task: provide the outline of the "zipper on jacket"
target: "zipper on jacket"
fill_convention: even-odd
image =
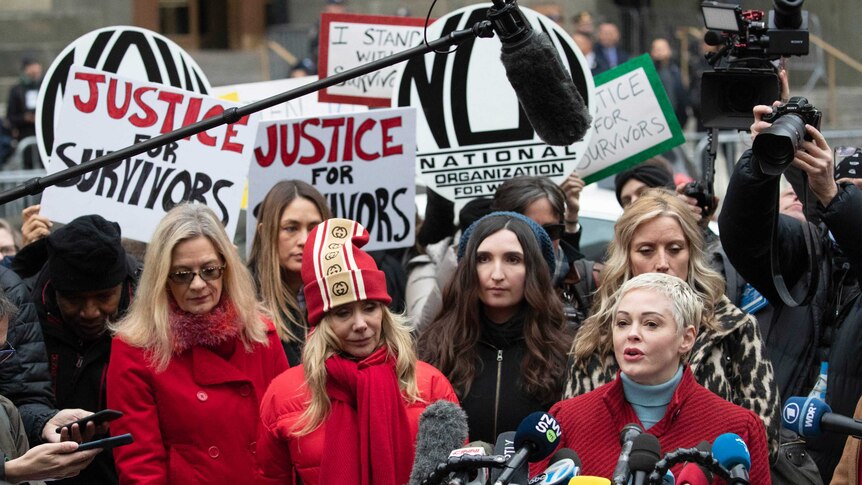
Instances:
[[[499,349],[497,351],[497,372],[496,385],[495,396],[494,415],[493,436],[498,436],[498,432],[497,428],[499,413],[500,390],[501,376],[502,370],[503,350]]]
[[[84,360],[84,356],[80,354],[78,354],[78,356],[76,364],[76,368],[78,368],[80,369],[82,365]]]

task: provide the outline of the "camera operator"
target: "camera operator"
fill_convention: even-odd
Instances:
[[[780,167],[766,162],[779,151],[767,152],[758,158],[751,149],[742,155],[732,174],[719,221],[721,242],[732,264],[774,307],[766,339],[766,348],[774,367],[777,384],[782,398],[822,391],[821,369],[826,375],[825,399],[836,414],[851,415],[862,390],[858,370],[862,365],[862,301],[859,297],[859,276],[862,269],[862,191],[855,185],[842,180],[835,182],[832,152],[823,135],[802,116],[787,113],[786,118],[799,116],[805,123],[806,139],[799,142],[791,159]],[[785,169],[802,171],[807,177],[807,187],[817,200],[819,225],[809,224],[816,238],[811,253],[806,245],[804,225],[789,216],[779,214],[775,235],[771,234],[774,219],[779,209],[778,192],[781,173]],[[811,280],[808,271],[811,256],[819,269],[819,278],[814,296],[809,305],[789,307],[780,298],[773,279],[770,262],[773,240],[778,252],[779,272],[793,295],[798,298]],[[829,435],[807,439],[807,447],[818,467],[825,484],[829,482],[841,453],[843,441]],[[772,125],[761,119],[779,109],[777,101],[773,107],[759,106],[754,108],[754,122],[751,126],[752,138],[759,136]],[[808,221],[815,220],[814,214],[808,214]],[[793,120],[799,127],[804,123]]]

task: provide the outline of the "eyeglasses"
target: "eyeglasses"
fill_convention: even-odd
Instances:
[[[225,265],[202,268],[198,272],[190,271],[177,271],[168,274],[168,278],[175,284],[189,284],[194,280],[195,276],[200,276],[201,279],[205,281],[211,281],[220,279],[226,266]]]
[[[562,236],[565,231],[565,225],[561,223],[555,224],[546,224],[541,227],[548,233],[551,240],[559,240]]]
[[[16,350],[8,341],[0,349],[0,364],[1,364],[7,361],[15,354]]]

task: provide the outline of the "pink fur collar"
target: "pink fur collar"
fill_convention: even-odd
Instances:
[[[209,312],[202,315],[192,314],[181,309],[171,297],[170,299],[170,312],[169,316],[171,331],[174,339],[173,352],[178,355],[194,346],[214,347],[238,336],[240,332],[235,306],[227,299],[223,297],[218,305]]]

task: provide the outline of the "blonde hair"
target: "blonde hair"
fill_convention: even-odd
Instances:
[[[254,343],[268,345],[266,325],[259,314],[252,278],[240,259],[236,250],[213,211],[204,205],[186,203],[175,207],[165,215],[158,225],[147,248],[142,275],[127,315],[121,320],[109,326],[111,331],[130,345],[144,349],[150,365],[158,372],[164,371],[170,362],[173,351],[173,337],[169,322],[170,309],[167,283],[172,264],[173,250],[179,243],[203,236],[210,241],[224,262],[222,298],[229,298],[235,307],[240,328],[240,338],[249,353]]]
[[[303,351],[302,360],[306,383],[311,395],[303,413],[298,421],[294,431],[295,436],[303,436],[317,429],[325,420],[329,413],[331,404],[326,389],[327,373],[325,363],[328,358],[340,352],[340,339],[333,333],[327,312],[315,330],[310,333]],[[400,389],[408,401],[413,403],[421,400],[416,379],[416,364],[417,360],[413,342],[406,319],[403,315],[393,314],[383,303],[377,303],[382,308],[381,341],[388,346],[389,357],[396,359],[395,370]]]
[[[257,219],[259,223],[256,229],[248,264],[254,275],[263,305],[274,322],[277,333],[283,342],[305,342],[307,327],[304,311],[300,309],[296,294],[285,283],[286,270],[280,264],[278,241],[281,230],[281,220],[284,210],[297,199],[306,199],[316,206],[322,221],[329,219],[331,214],[324,198],[313,186],[298,180],[285,180],[277,183],[269,191],[261,204]],[[302,335],[294,335],[290,322],[304,330]]]
[[[655,292],[663,296],[670,302],[671,312],[677,326],[677,333],[681,333],[687,326],[694,326],[696,333],[700,328],[702,324],[703,313],[702,309],[703,303],[698,296],[686,282],[677,277],[662,273],[644,273],[626,281],[612,297],[612,314],[616,315],[622,297],[633,290],[647,290]]]
[[[688,205],[667,189],[654,188],[646,191],[626,209],[615,225],[613,239],[608,246],[606,262],[602,272],[602,282],[596,294],[591,313],[578,332],[571,353],[576,360],[587,360],[596,352],[601,359],[613,353],[611,326],[613,319],[613,295],[625,282],[633,277],[630,258],[630,248],[636,231],[644,224],[661,217],[670,217],[676,220],[681,228],[688,246],[689,261],[686,281],[702,303],[702,324],[716,330],[717,324],[712,317],[715,306],[724,294],[725,286],[723,277],[711,268],[708,260],[702,231]]]

